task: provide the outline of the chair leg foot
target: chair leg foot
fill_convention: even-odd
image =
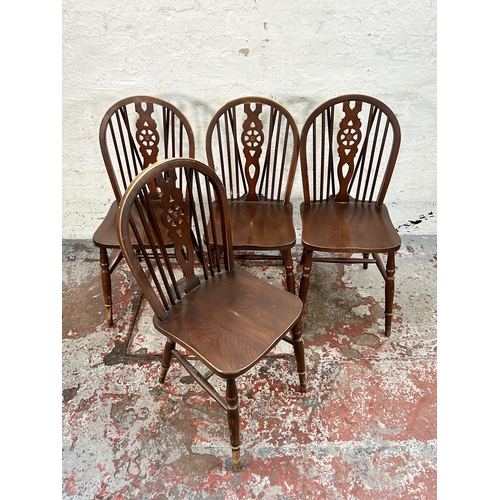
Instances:
[[[233,470],[235,472],[240,472],[241,470],[241,465],[240,450],[239,448],[236,450],[232,450]]]
[[[386,315],[385,321],[386,319],[385,329],[384,333],[387,338],[389,338],[391,334],[392,320],[392,318],[390,318]]]
[[[303,393],[307,392],[307,388],[306,375],[305,373],[300,374],[299,372],[299,377],[300,389],[302,393]]]
[[[112,310],[112,306],[111,304],[107,305],[105,304],[106,321],[107,321],[108,326],[113,326],[114,323],[113,319]]]
[[[160,367],[159,374],[159,380],[158,378],[159,383],[164,383],[168,370],[167,370],[162,367]]]
[[[159,383],[164,383],[167,373],[169,369],[172,355],[172,351],[175,347],[175,343],[167,339],[164,349],[162,361],[159,373]]]

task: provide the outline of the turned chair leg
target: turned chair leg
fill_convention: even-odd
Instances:
[[[230,440],[232,452],[233,468],[234,472],[238,472],[241,470],[240,449],[239,426],[239,412],[238,397],[235,379],[227,379],[226,392],[226,399],[228,407],[227,414],[230,436]]]
[[[389,253],[387,258],[386,273],[385,298],[385,333],[386,337],[389,337],[391,333],[392,320],[393,312],[393,307],[395,284],[394,276],[395,274],[395,252]]]
[[[292,329],[293,346],[299,378],[300,388],[302,392],[307,392],[306,373],[305,363],[304,346],[302,336],[302,317]]]
[[[295,294],[295,278],[293,270],[293,261],[292,256],[291,249],[283,250],[283,257],[286,274],[286,281],[287,289],[290,293]]]
[[[167,340],[164,349],[162,361],[159,376],[159,382],[164,383],[167,373],[169,369],[172,356],[172,350],[175,349],[176,344],[168,339]]]
[[[104,300],[106,316],[106,319],[109,326],[113,325],[112,305],[111,286],[111,280],[109,268],[109,259],[108,254],[106,248],[100,247],[100,261],[102,284]]]
[[[368,259],[369,258],[369,254],[367,253],[363,253],[363,257],[364,259]],[[368,269],[368,263],[363,263],[363,269]]]
[[[300,263],[301,266],[303,266],[305,258],[306,253],[307,253],[306,249],[303,249],[301,256]]]
[[[308,290],[309,286],[309,281],[312,263],[313,251],[304,249],[301,261],[303,266],[302,276],[301,278],[299,292],[299,297],[305,305]]]

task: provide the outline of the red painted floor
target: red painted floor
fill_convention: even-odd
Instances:
[[[225,412],[188,377],[178,362],[172,366],[163,385],[156,382],[163,339],[152,327],[151,314],[124,263],[113,275],[115,327],[105,326],[97,250],[87,241],[66,241],[63,246],[63,406],[62,498],[95,499],[241,499],[437,499],[436,382],[436,236],[402,236],[403,244],[397,258],[395,313],[392,337],[383,337],[383,281],[375,266],[365,271],[359,266],[314,264],[304,317],[304,333],[309,391],[303,395],[299,390],[293,355],[288,347],[272,352],[268,358],[248,372],[239,385],[243,472],[232,473]],[[284,276],[280,269],[256,264],[245,268],[275,285],[284,287]],[[298,262],[301,249],[297,247],[294,259]],[[224,387],[212,378],[216,387]]]

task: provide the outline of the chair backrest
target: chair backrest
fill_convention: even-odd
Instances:
[[[289,204],[298,158],[299,135],[296,124],[291,114],[280,104],[270,99],[250,96],[236,99],[227,103],[214,115],[207,129],[206,142],[206,153],[209,166],[217,171],[225,187],[228,199],[235,200],[257,201],[261,199]]]
[[[206,280],[223,271],[232,271],[234,267],[232,248],[232,236],[229,217],[229,206],[222,183],[214,171],[205,164],[191,158],[176,158],[160,161],[141,173],[132,181],[121,200],[117,216],[117,227],[120,246],[135,278],[157,317],[161,320],[165,320],[172,305],[201,284],[201,280]],[[206,236],[210,231],[216,247],[206,249]],[[174,251],[168,253],[165,242],[166,236],[172,241]],[[217,241],[217,234],[222,235],[222,241]],[[219,217],[214,217],[214,210],[218,211]],[[220,223],[220,229],[214,226]]]
[[[346,202],[350,201],[383,203],[392,175],[399,150],[401,137],[400,127],[397,118],[387,105],[372,97],[361,95],[344,95],[327,101],[313,111],[305,122],[300,139],[300,152],[302,179],[305,205],[327,201]]]
[[[100,147],[104,161],[115,196],[118,201],[130,183],[138,173],[150,165],[160,160],[175,157],[189,157],[194,158],[195,152],[194,134],[186,117],[173,105],[158,98],[146,96],[131,96],[116,103],[108,110],[102,119],[99,134]]]

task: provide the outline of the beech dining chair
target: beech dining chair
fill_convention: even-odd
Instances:
[[[234,257],[238,259],[253,260],[278,261],[284,268],[287,290],[295,294],[295,281],[292,256],[292,250],[297,242],[293,220],[293,207],[290,199],[298,158],[299,134],[294,118],[282,105],[268,98],[249,96],[232,100],[220,108],[209,123],[206,136],[206,153],[209,166],[217,172],[225,187],[232,219]]]
[[[121,100],[111,106],[102,119],[99,134],[100,149],[115,198],[109,207],[106,215],[94,234],[93,239],[94,243],[100,250],[100,262],[103,293],[107,324],[113,326],[112,294],[111,275],[121,260],[122,256],[116,231],[116,221],[117,207],[124,192],[133,179],[148,166],[164,158],[188,156],[195,157],[195,145],[193,131],[186,117],[172,104],[159,98],[144,96],[132,96]],[[110,252],[114,252],[115,256],[110,265]],[[167,246],[171,242],[166,241]]]
[[[298,297],[268,283],[234,265],[230,208],[223,185],[213,169],[194,159],[176,158],[161,161],[143,171],[132,181],[120,202],[117,221],[119,243],[127,263],[152,310],[154,327],[166,340],[159,378],[160,382],[164,382],[174,357],[194,379],[227,413],[234,472],[240,470],[240,432],[237,378],[247,372],[281,341],[293,344],[300,389],[306,391],[304,350],[300,328],[296,327],[301,315],[302,303]],[[225,399],[214,387],[209,380],[214,374],[226,381]],[[173,244],[173,256],[167,252],[165,237]],[[209,370],[205,375],[200,372],[202,366]],[[214,208],[218,206],[218,217],[214,218]],[[207,245],[208,238],[213,242],[213,249]]]
[[[401,244],[401,239],[391,220],[388,208],[384,203],[399,152],[401,137],[400,126],[394,113],[387,105],[375,98],[363,95],[345,95],[328,100],[313,111],[305,122],[300,139],[300,158],[304,200],[301,207],[303,253],[301,258],[302,272],[300,283],[299,296],[305,304],[310,281],[313,262],[331,262],[348,264],[359,263],[366,269],[369,264],[376,264],[385,281],[385,335],[389,336],[391,332],[395,283],[395,255]]]

